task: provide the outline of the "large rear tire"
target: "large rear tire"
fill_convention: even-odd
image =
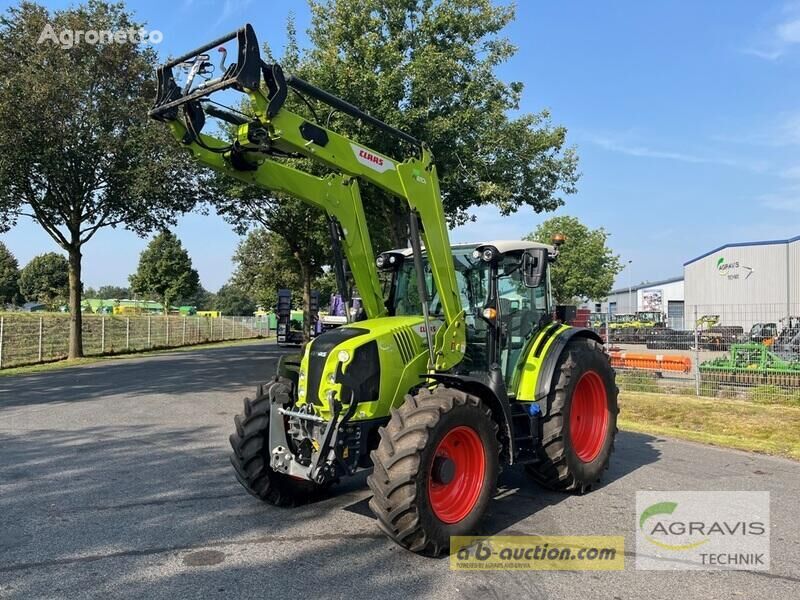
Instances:
[[[380,432],[381,440],[377,449],[371,453],[374,469],[367,481],[373,493],[370,506],[382,531],[400,546],[417,553],[435,556],[449,548],[450,536],[470,534],[474,531],[494,494],[499,468],[498,428],[489,411],[476,396],[439,385],[435,390],[421,389],[413,396],[409,395],[399,409],[393,409],[390,421]]]
[[[542,443],[539,462],[528,466],[527,470],[536,481],[550,489],[582,493],[589,491],[607,469],[617,431],[618,389],[615,383],[615,373],[601,345],[593,339],[579,338],[569,342],[557,365],[555,386],[547,397],[547,409],[542,426]]]
[[[284,403],[289,403],[291,396],[291,381],[276,377],[272,381],[258,387],[255,400],[244,399],[244,412],[233,418],[236,430],[229,438],[233,451],[230,456],[230,461],[234,468],[236,478],[248,493],[265,502],[278,506],[296,506],[313,500],[323,487],[313,482],[292,478],[285,474],[275,472],[270,466],[269,443],[270,401],[272,397],[281,397]]]

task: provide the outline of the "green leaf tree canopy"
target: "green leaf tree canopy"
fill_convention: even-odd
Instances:
[[[574,192],[577,178],[577,158],[573,149],[566,146],[566,128],[552,124],[548,111],[510,115],[518,110],[524,86],[519,82],[503,82],[496,69],[514,55],[517,49],[501,33],[514,18],[514,7],[482,0],[309,0],[313,16],[309,32],[310,48],[302,54],[296,71],[304,78],[431,145],[441,183],[445,211],[452,225],[468,221],[470,207],[495,204],[504,215],[526,207],[538,212],[553,210],[563,203],[562,195]],[[407,207],[370,187],[363,194],[368,207],[389,230],[388,244],[405,245]],[[335,112],[330,118],[332,128],[390,156],[404,150],[394,138]]]
[[[524,239],[550,244],[554,235],[558,233],[565,235],[566,241],[561,247],[558,259],[552,266],[551,275],[554,297],[558,303],[567,304],[579,299],[600,299],[606,297],[611,290],[615,277],[623,269],[620,259],[607,244],[609,235],[603,228],[590,229],[576,218],[569,216],[562,216],[549,219],[540,224],[534,232]]]
[[[54,252],[50,252],[36,256],[21,270],[19,278],[19,286],[20,292],[26,301],[39,302],[48,306],[51,310],[56,309],[66,301],[69,295],[68,260],[63,256]]]
[[[93,0],[54,12],[27,0],[7,10],[0,20],[0,230],[11,228],[22,215],[35,220],[69,256],[70,308],[71,315],[69,357],[82,356],[80,296],[82,248],[101,228],[122,226],[140,234],[174,223],[177,215],[194,207],[197,192],[194,164],[186,153],[177,151],[167,129],[146,117],[155,92],[155,51],[142,44],[79,40],[68,48],[50,38],[37,43],[48,26],[57,34],[66,30],[118,31],[141,28],[121,4]]]
[[[164,307],[164,313],[168,313],[171,302],[193,295],[199,288],[199,275],[192,265],[191,259],[176,236],[168,231],[163,231],[154,237],[141,254],[137,272],[129,277],[132,292],[142,296],[153,296],[158,298]]]
[[[7,247],[0,241],[0,310],[2,310],[5,304],[16,303],[19,298],[19,291],[18,280],[20,275],[17,260]]]
[[[215,295],[215,304],[216,310],[220,311],[223,315],[234,316],[252,316],[256,309],[256,304],[250,296],[242,289],[233,283],[229,283],[222,286]]]

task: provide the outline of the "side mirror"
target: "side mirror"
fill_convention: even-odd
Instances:
[[[544,276],[547,262],[547,250],[544,248],[533,248],[525,251],[522,256],[522,279],[525,286],[529,288],[534,288],[540,285]]]

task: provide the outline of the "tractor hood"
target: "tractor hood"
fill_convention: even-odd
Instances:
[[[301,364],[298,383],[298,405],[311,404],[315,413],[326,418],[331,414],[330,404],[332,398],[348,403],[351,397],[360,405],[353,420],[370,418],[388,403],[392,405],[400,387],[410,383],[405,390],[418,381],[427,361],[423,320],[421,316],[398,316],[373,319],[350,324],[322,333],[307,345]]]

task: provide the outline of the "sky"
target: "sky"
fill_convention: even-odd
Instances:
[[[516,20],[504,33],[518,48],[518,54],[498,71],[504,80],[525,83],[521,111],[551,110],[553,121],[568,128],[568,143],[576,147],[580,158],[578,192],[566,197],[566,205],[554,213],[536,214],[529,210],[504,218],[491,206],[474,210],[477,221],[450,232],[456,242],[519,238],[553,215],[571,215],[610,233],[609,244],[628,266],[617,278],[620,285],[681,275],[683,262],[725,243],[793,237],[800,234],[800,1],[690,0],[651,2],[612,0],[578,1],[518,0]],[[279,51],[285,42],[285,18],[293,12],[302,41],[310,18],[305,0],[157,0],[128,1],[138,18],[164,34],[157,48],[162,57],[191,49],[250,22],[260,38]],[[232,273],[231,257],[240,238],[218,216],[192,214],[182,217],[175,231],[189,252],[205,288],[216,291]],[[84,285],[125,284],[148,240],[123,230],[103,230],[84,248]],[[37,225],[23,221],[1,238],[23,264],[38,254],[59,249]],[[71,2],[43,2],[50,8],[66,8]],[[14,3],[0,0],[2,11]]]

